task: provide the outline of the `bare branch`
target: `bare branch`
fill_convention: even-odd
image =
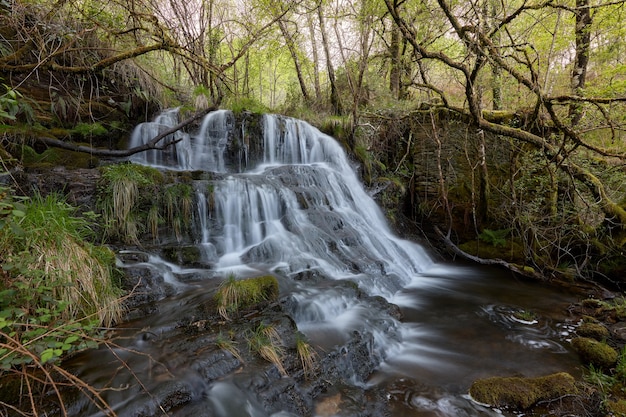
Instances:
[[[164,138],[182,129],[197,120],[203,117],[210,112],[216,110],[218,106],[211,106],[211,107],[198,113],[175,126],[164,131],[145,144],[126,150],[115,150],[95,148],[87,146],[79,145],[53,138],[47,137],[39,137],[35,139],[38,142],[50,146],[76,152],[87,153],[94,156],[105,157],[125,157],[149,150],[164,150],[178,141],[171,141],[159,146],[159,144]]]

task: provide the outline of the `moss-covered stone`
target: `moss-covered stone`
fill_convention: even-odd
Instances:
[[[237,279],[231,275],[222,284],[215,295],[215,299],[218,305],[218,310],[222,316],[228,319],[230,314],[235,313],[252,308],[260,303],[274,301],[278,298],[279,292],[278,282],[275,276],[267,275],[244,279]]]
[[[607,415],[618,417],[626,417],[626,400],[621,399],[617,401],[608,401],[605,406],[606,407]]]
[[[586,337],[579,337],[572,339],[571,343],[573,347],[577,352],[581,360],[585,363],[604,369],[609,369],[615,365],[619,356],[617,351],[605,343]]]
[[[470,394],[473,399],[481,403],[488,404],[492,406],[519,409],[527,409],[538,402],[552,399],[577,392],[574,378],[568,373],[563,372],[535,378],[511,377],[492,377],[475,381],[470,388]]]
[[[599,323],[589,322],[584,322],[576,329],[576,333],[581,337],[584,337],[594,339],[598,341],[602,341],[607,339],[610,334],[608,329],[603,325]]]

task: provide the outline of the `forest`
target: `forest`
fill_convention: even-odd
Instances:
[[[592,282],[623,292],[626,282],[626,74],[626,1],[588,0],[188,0],[0,0],[0,257],[3,297],[20,293],[24,303],[44,302],[29,298],[12,286],[31,272],[48,268],[32,257],[18,262],[16,257],[37,245],[24,229],[29,210],[28,192],[17,190],[15,177],[24,170],[67,165],[93,168],[99,159],[167,148],[160,136],[142,148],[127,149],[125,140],[135,124],[151,120],[160,110],[179,107],[187,119],[174,129],[184,129],[211,110],[225,107],[237,113],[276,113],[303,119],[337,139],[359,164],[361,177],[398,230],[411,223],[442,252],[484,264],[495,264],[539,281]],[[46,334],[50,340],[64,340],[60,347],[39,347],[37,353],[9,356],[19,341],[9,329],[22,318],[8,301],[2,301],[0,361],[6,371],[36,360],[53,363],[65,354],[91,346],[96,336],[70,338],[66,330]],[[121,312],[113,310],[88,323],[71,324],[93,335],[94,325],[115,323]],[[94,246],[90,251],[94,263],[111,263],[112,252]],[[63,304],[46,305],[47,313],[69,320]],[[120,293],[109,287],[102,301],[94,290],[93,303],[108,303]],[[20,333],[28,342],[42,335],[36,326]],[[73,241],[83,240],[79,224],[70,234]],[[56,206],[42,197],[32,197],[37,204]],[[94,309],[77,309],[79,315],[91,317]]]

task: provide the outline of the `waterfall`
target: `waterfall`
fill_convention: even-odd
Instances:
[[[178,170],[199,170],[217,172],[225,172],[224,152],[230,134],[234,127],[234,117],[231,111],[219,110],[210,113],[204,118],[200,127],[196,133],[192,135],[179,131],[164,138],[158,145],[176,142],[164,150],[151,150],[131,156],[131,162],[162,168]],[[142,123],[136,126],[131,136],[129,147],[141,146],[163,132],[179,124],[179,108],[165,111],[156,117],[153,121]]]
[[[565,294],[560,287],[548,293],[546,288],[511,278],[497,269],[434,263],[420,245],[398,238],[390,229],[380,208],[365,190],[339,143],[303,121],[271,114],[236,127],[233,113],[222,110],[207,115],[194,133],[176,133],[164,140],[174,142],[165,152],[148,152],[131,158],[135,162],[169,170],[212,171],[180,175],[194,185],[196,205],[192,215],[193,232],[183,244],[194,253],[194,260],[179,266],[166,253],[169,246],[148,254],[131,252],[119,259],[118,267],[131,268],[142,278],[149,278],[148,294],[154,289],[163,297],[127,329],[121,328],[119,342],[131,349],[100,350],[76,355],[76,366],[90,374],[120,416],[160,415],[159,405],[180,404],[170,411],[175,416],[235,416],[294,417],[292,405],[326,416],[316,408],[341,399],[341,415],[373,415],[502,416],[502,410],[492,410],[472,401],[466,394],[472,381],[487,374],[554,372],[581,367],[578,359],[562,346],[574,327],[561,327],[562,312],[579,294]],[[243,317],[241,322],[263,324],[265,320],[287,322],[289,338],[300,331],[322,358],[321,379],[300,380],[301,375],[281,375],[274,366],[242,363],[215,343],[221,336],[214,331],[232,326],[208,323],[206,309],[213,309],[215,289],[231,271],[238,278],[272,273],[279,281],[280,301]],[[178,111],[172,110],[134,129],[131,146],[141,145],[178,122]],[[71,409],[69,415],[105,415],[91,403]],[[537,321],[521,322],[512,315],[517,311],[537,311]],[[248,329],[239,331],[236,342],[243,347]],[[368,408],[387,400],[389,407],[382,411]],[[251,135],[252,128],[262,128],[262,138]],[[195,243],[203,259],[196,262],[195,249]],[[127,352],[141,352],[134,360]],[[117,365],[122,354],[124,366]]]
[[[316,270],[329,277],[354,280],[369,294],[390,297],[413,280],[432,263],[423,249],[416,244],[398,238],[391,232],[379,207],[365,191],[341,146],[331,137],[303,121],[270,114],[263,117],[263,150],[257,166],[249,166],[245,172],[234,172],[213,183],[212,208],[207,210],[205,193],[198,194],[198,227],[202,245],[214,248],[212,261],[219,267],[230,268],[252,264],[270,271],[280,270],[290,275],[306,270]],[[185,136],[176,144],[166,159],[157,160],[152,154],[142,162],[179,170],[196,169],[225,173],[225,153],[229,136],[234,129],[234,116],[230,111],[220,110],[206,116],[197,133]],[[157,125],[173,125],[177,122],[172,112],[167,112],[154,121],[137,127],[143,142],[150,140],[145,134],[154,134]],[[140,141],[133,134],[134,143]]]
[[[344,151],[336,140],[303,121],[271,114],[262,116],[263,135],[257,155],[249,155],[247,147],[237,161],[228,160],[237,152],[228,152],[235,132],[233,113],[222,110],[206,116],[197,132],[184,136],[168,152],[167,158],[157,159],[152,156],[134,161],[175,170],[202,170],[216,173],[214,180],[195,181],[197,205],[194,219],[198,245],[216,277],[232,273],[238,276],[270,273],[290,279],[310,272],[330,280],[351,280],[367,295],[392,299],[397,292],[421,279],[421,273],[434,263],[419,245],[399,238],[392,233],[381,210],[365,190]],[[383,358],[390,343],[386,336],[397,324],[394,319],[382,316],[379,310],[349,290],[312,288],[293,279],[291,314],[301,330],[310,336],[322,334],[315,343],[326,345],[341,341],[354,330],[370,332],[375,343],[376,354]],[[157,125],[175,125],[176,119],[170,111],[167,116],[137,127],[136,135],[154,134]],[[133,135],[134,143],[149,141],[150,137],[137,138]],[[247,136],[242,125],[241,138]]]

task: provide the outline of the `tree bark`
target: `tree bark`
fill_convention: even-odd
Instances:
[[[318,17],[320,25],[320,29],[322,38],[322,45],[325,53],[326,63],[330,86],[331,87],[330,98],[331,105],[333,109],[334,114],[339,115],[342,113],[342,109],[336,85],[336,80],[329,47],[327,31],[326,30],[322,7],[322,1],[320,0],[317,7]]]
[[[306,103],[310,102],[310,97],[303,75],[297,49],[291,33],[289,32],[283,19],[279,19],[277,23],[282,34],[284,38],[294,64],[297,76],[303,97]]]
[[[575,56],[571,82],[572,93],[577,96],[582,96],[586,81],[587,71],[589,59],[591,36],[591,28],[592,20],[589,0],[576,0],[575,19]],[[576,126],[580,121],[583,115],[581,103],[571,103],[569,110],[569,115],[572,126]]]

